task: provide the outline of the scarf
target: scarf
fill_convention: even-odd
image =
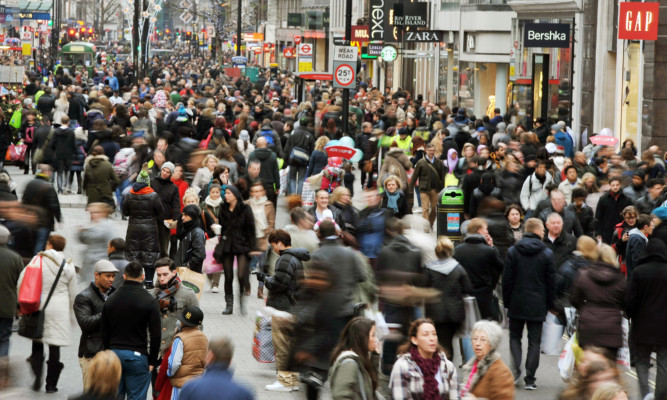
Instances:
[[[172,296],[179,290],[181,283],[180,278],[176,275],[165,285],[158,285],[159,291],[157,295],[157,300],[159,304],[161,312],[163,312],[176,310],[177,304],[176,299]]]
[[[265,204],[267,200],[267,196],[262,196],[259,200],[252,197],[247,201],[250,206],[254,215],[256,232],[256,238],[261,238],[265,236],[265,230],[268,226],[268,220],[265,211]]]
[[[464,365],[463,369],[464,373],[468,375],[468,379],[462,391],[461,396],[463,397],[469,393],[471,393],[490,368],[500,357],[499,353],[495,350],[491,350],[482,360],[472,359]]]
[[[142,183],[136,182],[132,184],[132,189],[131,187],[130,193],[143,195],[144,194],[148,194],[153,192],[154,190],[149,186],[145,183]]]
[[[440,363],[440,357],[436,352],[431,359],[425,359],[420,355],[416,346],[410,346],[410,354],[413,360],[421,370],[424,379],[423,396],[423,400],[436,400],[440,398],[439,387],[436,378],[436,374],[439,373]]]
[[[398,213],[398,209],[397,202],[400,197],[400,194],[398,190],[397,191],[393,193],[393,194],[387,191],[387,200],[388,198],[387,204],[387,208],[389,208],[393,210],[396,215]]]
[[[200,226],[200,216],[197,216],[197,218],[187,222],[182,223],[182,229],[177,229],[177,237],[181,240],[195,228]]]
[[[206,205],[211,206],[209,207],[215,208],[219,207],[223,200],[222,196],[215,200],[210,197],[210,195],[208,195],[205,199],[205,201]]]

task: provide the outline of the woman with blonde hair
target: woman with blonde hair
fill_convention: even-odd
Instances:
[[[384,191],[382,195],[382,200],[381,207],[391,210],[396,218],[404,218],[402,217],[410,213],[407,197],[402,190],[403,186],[399,177],[395,175],[389,175],[385,180],[383,184]]]
[[[198,169],[193,179],[192,183],[190,187],[198,193],[204,188],[207,188],[210,181],[213,176],[213,172],[215,168],[219,162],[218,158],[211,154],[205,156],[202,162],[202,167]]]
[[[306,178],[315,175],[319,174],[326,166],[328,162],[328,156],[325,151],[325,147],[330,139],[326,136],[321,136],[316,140],[315,144],[315,148],[310,158],[306,173]]]
[[[77,397],[69,397],[73,400],[116,400],[122,371],[120,360],[112,350],[106,350],[97,353],[90,363],[84,383],[84,393]]]

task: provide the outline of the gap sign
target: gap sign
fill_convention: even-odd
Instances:
[[[657,40],[658,32],[659,3],[641,3],[621,2],[620,6],[618,32],[618,38],[624,40]]]
[[[524,27],[524,47],[529,48],[568,48],[570,45],[570,24],[529,23],[527,22]]]

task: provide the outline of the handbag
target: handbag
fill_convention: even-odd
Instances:
[[[39,310],[41,300],[42,286],[42,265],[43,257],[39,255],[39,266],[36,265],[35,258],[26,266],[25,271],[18,295],[18,302],[20,310],[22,314],[30,314]]]
[[[300,147],[295,146],[292,149],[288,159],[291,165],[298,166],[304,166],[308,165],[310,158],[308,151]]]
[[[55,279],[51,287],[44,306],[42,310],[38,310],[30,314],[23,314],[19,322],[19,329],[18,331],[19,335],[31,339],[42,339],[44,326],[44,312],[49,303],[64,268],[66,262],[64,259],[61,264]],[[41,271],[41,258],[40,260],[40,273]]]
[[[199,144],[199,149],[204,149],[204,150],[208,149],[209,144],[211,140],[214,130],[214,128],[210,128],[210,131],[208,137]]]
[[[363,166],[363,170],[365,173],[369,173],[373,172],[373,161],[371,160],[365,160]]]
[[[44,143],[41,147],[37,149],[34,156],[34,160],[38,163],[42,163],[44,160],[44,155],[46,151],[46,150],[49,146],[54,134],[54,130],[53,127],[51,127],[46,139]]]

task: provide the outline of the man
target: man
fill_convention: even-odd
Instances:
[[[267,240],[274,251],[280,256],[275,264],[275,273],[271,276],[266,276],[260,272],[256,275],[259,282],[264,281],[266,287],[269,291],[266,307],[272,307],[280,311],[290,312],[297,303],[299,290],[304,276],[303,262],[311,259],[307,249],[297,248],[292,248],[290,234],[284,230],[272,231]],[[291,318],[284,318],[273,316],[271,322],[271,329],[277,369],[277,381],[265,387],[267,391],[289,392],[299,387],[299,374],[288,370],[290,354],[290,333],[293,328],[294,322]]]
[[[562,231],[569,234],[572,234],[576,237],[582,236],[583,232],[578,220],[573,212],[566,208],[565,209],[566,201],[564,194],[558,190],[552,190],[550,193],[550,205],[541,211],[538,217],[545,222],[547,222],[547,218],[550,214],[555,213],[559,214],[563,222]]]
[[[162,328],[159,356],[161,358],[169,347],[174,335],[178,317],[185,308],[199,305],[196,295],[192,289],[182,284],[180,279],[176,271],[177,266],[170,258],[159,258],[155,263],[155,268],[158,281],[158,285],[154,290],[153,295],[156,299],[160,309],[161,315],[160,319]]]
[[[554,309],[555,289],[555,267],[552,259],[553,253],[542,240],[544,233],[544,227],[541,220],[534,218],[529,218],[525,224],[523,238],[510,248],[506,260],[502,283],[504,305],[508,308],[510,339],[510,349],[512,356],[511,368],[517,385],[521,376],[522,342],[524,326],[528,328],[528,349],[525,367],[526,368],[525,385],[525,390],[537,390],[535,374],[539,365],[542,328],[547,312]]]
[[[579,187],[572,190],[572,202],[566,209],[574,213],[584,234],[595,238],[595,220],[593,211],[585,202],[588,194],[584,188]]]
[[[500,308],[495,308],[498,300],[494,299],[493,292],[503,271],[503,263],[497,250],[493,246],[493,242],[488,232],[488,224],[483,218],[472,218],[468,224],[468,230],[463,242],[456,247],[454,257],[465,269],[470,279],[472,287],[472,294],[476,297],[481,317],[485,319],[499,320],[500,315],[496,315]]]
[[[408,192],[411,193],[415,184],[419,179],[419,186],[422,209],[422,217],[429,221],[431,228],[435,220],[439,193],[443,188],[445,173],[445,167],[441,160],[434,157],[435,145],[431,143],[426,145],[426,153],[424,157],[417,162],[410,181]]]
[[[17,307],[16,307],[18,300],[17,285],[19,277],[24,267],[23,261],[19,255],[7,247],[10,236],[10,231],[4,226],[0,225],[0,362],[6,360],[8,356],[10,344],[9,340],[12,333],[12,326]]]
[[[206,369],[204,373],[201,377],[194,379],[184,385],[179,394],[179,400],[217,400],[221,398],[221,394],[224,394],[224,398],[230,400],[253,400],[254,397],[250,391],[232,380],[232,374],[230,367],[234,352],[234,347],[230,339],[223,337],[217,337],[210,340],[206,357]]]
[[[471,214],[471,200],[473,197],[473,192],[479,187],[483,173],[479,168],[481,160],[480,156],[474,155],[467,160],[469,173],[465,174],[461,180],[461,188],[463,192],[464,204],[464,212],[467,219]],[[443,152],[442,157],[446,158],[448,156]]]
[[[649,373],[651,353],[656,352],[657,370],[654,399],[667,399],[667,337],[664,333],[664,328],[667,324],[667,291],[663,289],[667,286],[667,245],[661,240],[651,238],[647,245],[645,255],[638,260],[638,265],[633,271],[627,286],[625,310],[632,323],[632,335],[629,339],[634,342],[635,358],[635,364],[641,396],[643,399],[650,393],[649,382]]]
[[[237,184],[242,194],[243,201],[250,199],[250,189],[255,181],[261,181],[259,176],[261,169],[261,162],[258,160],[253,160],[248,163],[245,175],[240,176]]]
[[[621,189],[621,179],[618,177],[614,177],[609,180],[610,187],[609,191],[600,197],[595,213],[596,225],[595,232],[597,239],[602,241],[607,244],[611,244],[612,237],[614,233],[615,226],[623,220],[622,212],[625,207],[632,205],[632,201],[628,197],[624,195]]]
[[[172,163],[168,161],[162,164],[159,176],[151,180],[151,186],[158,195],[162,204],[162,213],[157,216],[158,236],[161,252],[161,257],[168,257],[170,240],[170,228],[165,225],[165,222],[172,222],[177,221],[180,217],[180,212],[181,208],[179,190],[171,179],[176,166]]]
[[[650,215],[642,214],[637,217],[637,221],[634,228],[628,232],[628,240],[626,250],[626,265],[628,278],[630,278],[633,270],[636,266],[639,259],[643,256],[648,243],[648,237],[652,235],[655,226],[653,222],[653,218]]]
[[[58,193],[63,194],[63,187],[67,185],[67,175],[70,171],[70,167],[72,159],[77,153],[78,148],[76,142],[74,131],[69,128],[69,117],[63,115],[59,124],[55,124],[56,126],[50,145],[50,149],[54,152],[53,157],[57,178]]]
[[[50,234],[54,229],[54,218],[60,223],[62,216],[58,196],[50,181],[52,173],[52,169],[49,165],[43,164],[38,165],[39,171],[26,187],[22,199],[23,205],[28,205],[37,207],[41,210],[36,230],[34,253],[36,254],[45,249],[46,242]]]
[[[397,146],[400,149],[407,155],[411,155],[412,147],[412,138],[409,133],[407,127],[403,127],[398,130],[398,135],[395,136],[393,141]]]
[[[301,194],[306,171],[310,157],[314,149],[314,136],[306,129],[310,119],[306,117],[301,117],[299,126],[288,138],[285,146],[284,153],[287,158],[287,162],[290,167],[289,174],[289,194]]]
[[[53,115],[52,114],[53,109],[55,106],[55,96],[52,95],[52,88],[47,86],[44,90],[44,94],[41,95],[37,101],[36,108],[43,116],[47,116],[48,118],[52,119]]]
[[[562,181],[559,185],[558,190],[563,194],[568,205],[572,203],[572,191],[578,187],[582,187],[582,181],[578,176],[576,166],[570,165],[565,168],[566,180]]]
[[[546,169],[546,165],[544,161],[538,159],[534,173],[528,176],[524,182],[521,190],[520,199],[522,207],[526,210],[526,216],[533,215],[540,202],[548,197],[548,193],[546,187],[553,182],[552,176]]]
[[[315,205],[308,210],[309,214],[314,217],[315,222],[322,221],[325,217],[324,210],[330,210],[336,223],[341,229],[345,230],[345,225],[342,214],[338,208],[333,206],[329,205],[329,194],[325,189],[321,189],[316,191],[315,200]]]
[[[133,399],[146,399],[150,381],[150,373],[158,364],[158,355],[160,347],[160,311],[157,301],[143,288],[142,283],[144,279],[143,266],[137,262],[131,262],[126,267],[124,274],[124,282],[114,295],[105,302],[102,313],[102,337],[105,349],[111,349],[120,358],[122,369],[122,375],[117,395]]]
[[[647,195],[647,189],[645,185],[645,172],[641,169],[637,169],[632,176],[632,183],[628,186],[623,189],[623,193],[635,204],[639,199]]]
[[[553,263],[557,269],[565,262],[576,248],[576,238],[568,232],[564,230],[564,225],[562,216],[555,212],[551,212],[546,219],[546,223],[547,233],[544,238],[544,242],[553,254]]]
[[[661,204],[657,204],[657,200],[664,188],[664,179],[658,178],[648,180],[647,185],[647,193],[636,201],[635,204],[640,214],[652,214],[650,213]]]
[[[360,133],[355,136],[355,147],[363,151],[363,155],[358,165],[361,176],[361,185],[364,189],[367,179],[372,179],[372,172],[366,172],[364,164],[372,159],[374,152],[369,146],[377,142],[371,141],[373,128],[372,124],[369,122],[363,122],[361,128],[362,128]]]
[[[130,262],[125,257],[124,253],[126,245],[124,238],[115,238],[108,242],[107,254],[109,261],[113,264],[118,271],[116,274],[114,281],[112,285],[115,288],[119,288],[124,280],[123,276],[125,268]]]
[[[588,165],[586,157],[586,154],[580,151],[576,151],[574,155],[573,164],[577,170],[577,174],[580,179],[584,174],[589,172],[595,175],[597,170],[592,166]]]
[[[258,137],[256,144],[256,149],[249,156],[248,162],[252,162],[258,160],[260,164],[259,178],[264,185],[267,194],[267,198],[277,209],[277,194],[280,188],[280,179],[277,158],[275,153],[267,147],[267,142],[265,137]]]
[[[86,380],[89,365],[93,357],[99,352],[104,350],[102,340],[101,323],[103,306],[108,298],[116,289],[112,285],[116,275],[119,271],[115,268],[114,264],[107,260],[99,260],[94,265],[94,281],[85,289],[76,296],[73,307],[76,318],[82,332],[79,344],[78,355],[83,377],[84,385]]]

